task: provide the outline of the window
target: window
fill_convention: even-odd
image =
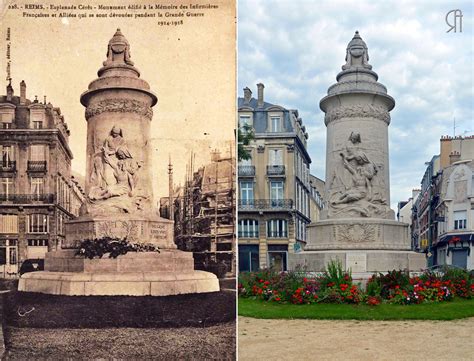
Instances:
[[[13,120],[14,116],[14,113],[12,112],[10,113],[0,113],[0,118],[1,128],[4,129],[11,129],[12,127]]]
[[[3,145],[5,146],[0,146],[1,148],[1,156],[2,166],[5,167],[9,167],[14,160],[14,150],[13,146],[9,146]]]
[[[281,117],[272,116],[270,119],[270,131],[273,132],[281,132]]]
[[[287,270],[287,261],[288,245],[268,245],[268,258],[269,268],[275,271],[279,272]]]
[[[239,162],[239,166],[251,166],[252,164],[252,159],[250,158],[248,159],[241,159]]]
[[[0,214],[0,233],[18,233],[18,216],[14,215]]]
[[[238,237],[245,238],[259,238],[258,220],[248,219],[241,219],[239,220],[238,229]]]
[[[240,184],[240,200],[242,205],[253,205],[254,201],[254,197],[253,182],[249,181],[241,181]]]
[[[239,272],[245,272],[258,271],[259,267],[259,245],[239,245],[238,249],[239,255],[238,259],[239,263]]]
[[[467,227],[467,212],[465,211],[454,211],[454,228],[455,230],[460,229],[466,229]]]
[[[3,177],[1,178],[0,179],[0,199],[6,201],[11,199],[14,192],[13,191],[13,178]]]
[[[16,264],[17,264],[17,251],[16,247],[10,247],[9,250],[9,259],[10,257],[9,263],[13,265]]]
[[[282,150],[280,149],[271,149],[269,152],[269,157],[270,165],[279,166],[279,165],[283,165],[283,161]]]
[[[273,206],[278,206],[281,202],[283,199],[283,181],[271,181],[270,184],[270,197]]]
[[[32,177],[31,180],[31,194],[39,198],[43,193],[44,195],[44,179],[42,178],[36,177]]]
[[[248,115],[240,115],[239,118],[239,127],[242,133],[247,134],[245,133],[251,132],[253,127],[251,119],[252,118]]]
[[[48,231],[49,220],[48,215],[42,214],[30,214],[28,217],[28,232],[31,233],[47,233]]]
[[[288,237],[287,226],[287,220],[281,219],[275,219],[267,221],[267,237],[272,238],[286,238]]]
[[[48,246],[48,240],[46,239],[28,239],[28,246],[31,247],[44,247]]]
[[[45,159],[45,146],[43,145],[31,145],[30,148],[30,160],[33,161],[44,161]]]
[[[44,109],[35,109],[31,110],[30,115],[31,128],[36,129],[42,129],[44,125],[45,117],[45,113]]]
[[[43,127],[43,121],[35,121],[31,122],[33,123],[33,129],[42,129]]]

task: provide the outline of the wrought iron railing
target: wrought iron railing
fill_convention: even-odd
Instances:
[[[36,202],[49,203],[55,203],[55,194],[0,194],[0,202],[10,202],[14,204],[27,204]]]
[[[267,168],[267,175],[285,175],[285,166],[283,165],[268,165]]]
[[[255,176],[255,166],[251,165],[239,165],[238,168],[238,175],[241,176]]]
[[[16,171],[16,161],[0,161],[0,171],[6,172],[10,171]]]
[[[293,207],[293,199],[277,199],[279,200],[271,199],[264,199],[248,200],[240,199],[238,203],[239,210],[268,210],[266,209],[273,210],[291,210]]]
[[[47,162],[45,161],[28,161],[27,170],[30,172],[46,172]]]

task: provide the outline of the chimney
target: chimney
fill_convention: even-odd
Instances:
[[[23,79],[20,84],[20,104],[22,104],[22,105],[26,104],[26,84]]]
[[[460,152],[456,151],[452,151],[450,155],[449,156],[450,161],[450,165],[460,160],[461,160],[461,156]]]
[[[258,83],[257,85],[258,91],[258,101],[257,103],[258,107],[263,107],[264,101],[264,85],[262,83]]]
[[[247,87],[243,89],[244,91],[244,102],[245,104],[249,104],[250,101],[252,97],[252,91]]]
[[[216,149],[214,149],[211,153],[211,162],[217,162],[221,159],[220,155],[220,151]]]
[[[6,88],[7,92],[7,101],[12,101],[13,96],[14,92],[13,88],[11,84],[11,79],[9,79],[9,83]]]

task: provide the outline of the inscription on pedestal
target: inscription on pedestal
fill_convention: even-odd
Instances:
[[[367,257],[366,253],[352,253],[352,252],[346,254],[346,269],[351,269],[352,272],[366,272],[367,270]]]
[[[66,238],[65,247],[70,248],[74,248],[78,246],[80,242],[86,239],[97,239],[105,237],[124,239],[132,243],[152,243],[162,247],[174,245],[173,236],[173,227],[172,223],[149,220],[125,220],[91,220],[79,222],[77,221],[68,222],[66,225]]]
[[[168,236],[167,227],[163,224],[158,224],[154,225],[151,225],[150,228],[150,234],[153,240],[158,240],[156,241],[165,240],[169,237]]]

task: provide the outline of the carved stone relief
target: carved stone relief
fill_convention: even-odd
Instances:
[[[334,225],[334,237],[338,242],[351,243],[367,243],[376,242],[380,237],[379,232],[380,234],[379,226],[374,224],[351,224],[347,225]]]
[[[343,118],[376,118],[385,121],[388,125],[390,122],[390,115],[386,108],[382,106],[378,105],[374,105],[368,104],[362,105],[356,104],[358,105],[342,106],[332,109],[326,113],[325,118],[326,125],[327,124],[332,121]]]
[[[104,112],[124,112],[135,113],[145,117],[151,120],[153,115],[152,109],[145,103],[137,100],[123,99],[107,99],[91,105],[86,109],[85,116],[87,120],[93,116],[99,115]]]
[[[359,133],[351,132],[346,147],[339,152],[340,159],[332,174],[328,180],[328,184],[330,192],[329,201],[329,216],[336,216],[366,217],[379,218],[385,218],[389,211],[388,203],[382,190],[385,188],[383,177],[380,176],[382,170],[381,166],[374,163],[360,147],[361,137]]]
[[[141,209],[142,201],[147,198],[137,192],[137,185],[139,181],[140,170],[143,166],[143,162],[134,159],[128,148],[121,128],[114,126],[105,140],[94,146],[94,152],[91,156],[91,171],[89,175],[89,191],[87,196],[88,212],[96,214],[113,212],[130,213]]]

